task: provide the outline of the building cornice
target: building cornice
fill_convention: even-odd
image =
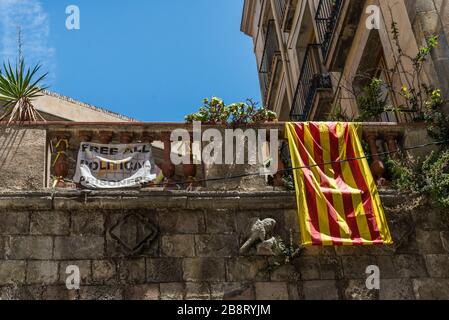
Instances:
[[[129,209],[171,209],[175,208],[188,209],[221,208],[239,210],[252,210],[256,202],[259,209],[275,209],[296,210],[296,195],[294,191],[274,191],[270,186],[266,191],[177,191],[166,191],[155,188],[136,190],[102,190],[98,191],[88,190],[59,190],[13,191],[0,191],[0,210],[21,210],[25,209],[42,210],[76,210],[121,209],[125,207]],[[393,207],[404,201],[410,201],[410,197],[406,197],[391,189],[384,189],[379,191],[384,205]]]
[[[105,108],[96,106],[83,102],[74,99],[55,92],[44,90],[43,93],[44,95],[56,98],[66,102],[74,104],[77,106],[89,109],[98,112],[126,121],[130,121],[132,122],[137,121],[137,120],[115,112],[113,112]]]
[[[252,25],[253,27],[254,14],[255,10],[256,0],[244,0],[243,15],[242,13],[241,30],[242,32],[249,36],[253,35]]]

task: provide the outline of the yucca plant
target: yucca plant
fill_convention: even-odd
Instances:
[[[32,68],[26,68],[24,60],[21,58],[15,68],[12,67],[10,62],[3,64],[3,70],[0,70],[0,101],[3,105],[4,110],[4,114],[0,117],[0,121],[7,121],[9,124],[13,122],[23,123],[24,122],[34,122],[45,119],[39,113],[33,105],[33,100],[42,95],[42,93],[47,87],[42,86],[42,81],[46,78],[47,73],[40,76],[38,75],[41,65],[37,64]]]

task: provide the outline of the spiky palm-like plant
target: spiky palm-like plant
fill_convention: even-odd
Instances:
[[[46,77],[48,73],[38,76],[38,73],[42,66],[39,63],[32,68],[26,68],[22,58],[15,68],[12,67],[10,62],[3,64],[3,70],[0,70],[0,100],[5,110],[4,114],[0,117],[0,121],[7,121],[9,124],[13,122],[34,122],[45,119],[39,113],[33,105],[33,100],[41,95],[46,88],[40,84]]]

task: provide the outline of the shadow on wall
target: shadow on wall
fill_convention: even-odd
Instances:
[[[0,148],[0,172],[10,159],[13,159],[15,154],[17,153],[22,143],[24,137],[26,133],[25,131],[20,131],[9,129],[6,127],[2,127],[0,130],[0,139],[1,143]]]
[[[2,126],[0,128],[0,190],[31,190],[42,189],[43,185],[45,170],[45,152],[46,140],[45,131],[41,130],[27,129],[20,129]]]

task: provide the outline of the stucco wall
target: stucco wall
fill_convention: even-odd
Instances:
[[[0,297],[6,299],[279,299],[449,299],[449,224],[446,213],[427,207],[410,212],[388,210],[388,218],[396,244],[395,248],[373,247],[309,248],[290,264],[271,270],[266,268],[273,257],[257,256],[254,250],[247,255],[238,254],[239,246],[245,241],[249,222],[255,217],[276,219],[278,223],[274,233],[287,240],[290,228],[298,237],[294,195],[284,192],[240,193],[195,193],[142,191],[138,192],[91,193],[69,192],[52,194],[46,193],[4,193],[0,195]],[[67,265],[79,265],[82,279],[80,291],[68,291],[65,286],[65,269]],[[365,285],[367,265],[379,265],[381,273],[381,289],[369,291]],[[155,238],[133,255],[116,239],[129,245],[150,231],[152,225],[157,231]],[[395,194],[383,192],[382,198],[386,206],[394,206],[401,202],[411,202]]]
[[[42,189],[44,185],[46,161],[46,134],[45,130],[24,129],[16,129],[1,127],[0,130],[0,190],[31,190]]]
[[[37,110],[57,117],[71,121],[84,122],[122,122],[131,121],[131,119],[115,113],[83,103],[52,93],[47,92],[42,96],[37,98],[34,103]]]

